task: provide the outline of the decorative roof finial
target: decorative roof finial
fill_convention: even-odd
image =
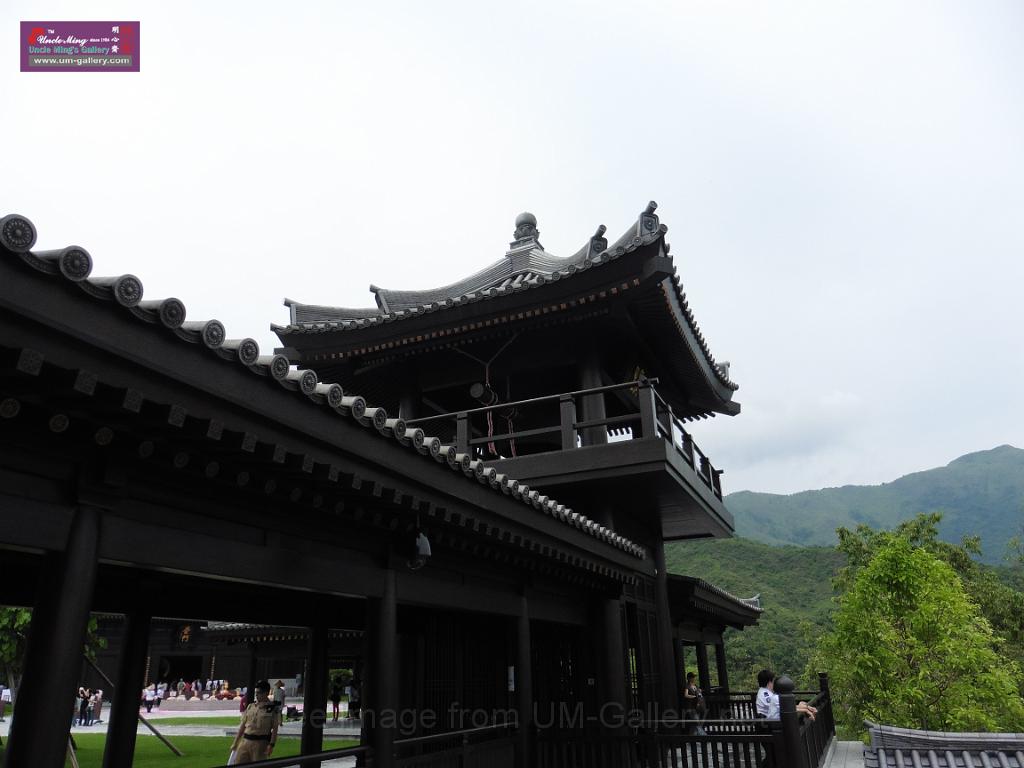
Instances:
[[[533,248],[540,248],[543,252],[544,248],[536,237],[540,234],[537,228],[537,217],[533,214],[524,212],[515,217],[515,232],[512,237],[516,239],[509,243],[509,250],[506,257],[517,251],[526,251]]]
[[[515,223],[516,227],[514,237],[517,241],[531,237],[535,237],[539,234],[537,228],[537,219],[532,213],[524,212],[517,216]]]
[[[637,225],[634,241],[638,242],[644,238],[652,236],[657,232],[660,226],[659,218],[655,213],[658,206],[655,201],[650,201],[646,208],[640,215]]]

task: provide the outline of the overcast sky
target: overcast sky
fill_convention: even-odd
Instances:
[[[743,413],[694,425],[695,438],[725,474],[724,489],[782,492],[852,483],[874,484],[1005,443],[1024,446],[1024,308],[1024,4],[1017,2],[541,2],[64,2],[4,1],[0,7],[0,138],[0,213],[21,212],[36,224],[42,249],[77,243],[92,252],[96,275],[130,272],[142,278],[147,298],[179,296],[193,319],[219,318],[232,336],[254,336],[265,350],[277,344],[268,324],[288,322],[284,296],[312,303],[368,306],[370,283],[393,288],[432,287],[465,276],[504,254],[519,211],[534,212],[546,250],[568,256],[603,222],[614,240],[655,199],[691,305],[717,359],[731,361]],[[141,73],[19,73],[19,20],[141,20]]]

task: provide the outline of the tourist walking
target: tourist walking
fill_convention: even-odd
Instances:
[[[143,698],[147,713],[151,713],[154,705],[157,701],[157,697],[155,689],[153,685],[145,687],[143,694]]]

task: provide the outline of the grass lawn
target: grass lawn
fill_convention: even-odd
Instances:
[[[139,735],[137,739],[136,750],[132,764],[133,768],[207,768],[224,765],[228,758],[233,737],[220,737],[182,736],[169,739],[184,753],[184,757],[177,757],[155,737]],[[75,734],[75,741],[78,746],[77,755],[81,768],[101,768],[105,734]],[[299,754],[300,738],[281,738],[274,751],[275,758]],[[356,740],[324,739],[324,749],[337,749],[359,745]]]
[[[241,721],[241,715],[236,715],[232,716],[205,717],[191,717],[187,716],[175,717],[147,718],[158,730],[163,726],[202,726],[207,725],[217,727],[229,727],[233,726],[237,727]]]

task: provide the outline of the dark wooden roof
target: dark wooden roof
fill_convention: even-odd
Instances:
[[[756,624],[763,610],[758,597],[745,599],[734,596],[725,590],[698,577],[668,574],[669,601],[673,622],[701,622],[727,625],[739,628]]]
[[[579,305],[583,306],[628,294],[633,317],[651,346],[650,355],[670,370],[679,387],[697,395],[695,413],[737,413],[740,406],[730,401],[738,385],[729,379],[727,364],[718,364],[696,321],[664,239],[668,228],[656,216],[653,201],[623,235],[609,246],[603,224],[575,254],[562,258],[546,252],[539,243],[535,224],[524,226],[517,219],[516,239],[503,257],[478,273],[446,286],[425,290],[394,290],[370,286],[378,306],[358,309],[305,304],[286,298],[291,320],[287,326],[272,325],[293,362],[318,369],[337,365],[336,361],[356,357],[378,356],[381,363],[405,350],[449,347],[459,336],[515,323],[529,325],[535,318]],[[605,286],[598,275],[605,275],[610,283]],[[629,266],[611,267],[628,261]],[[458,329],[443,327],[454,323]]]
[[[92,277],[92,259],[84,248],[74,246],[48,251],[32,251],[36,238],[35,227],[24,216],[10,215],[0,218],[0,254],[9,262],[19,262],[27,269],[53,277],[66,290],[79,289],[97,301],[115,305],[138,322],[139,333],[171,334],[182,341],[182,353],[211,355],[264,380],[284,397],[301,398],[324,419],[343,418],[386,440],[395,441],[408,449],[409,461],[429,460],[464,477],[466,483],[479,483],[537,513],[547,516],[642,561],[647,556],[644,548],[509,477],[483,465],[418,429],[407,429],[403,420],[392,418],[382,409],[369,406],[362,397],[343,391],[341,385],[321,382],[313,370],[296,370],[283,355],[261,355],[258,343],[250,338],[230,338],[219,320],[186,320],[186,306],[176,298],[144,300],[142,283],[136,276]],[[43,357],[24,349],[15,364],[19,372],[37,375],[43,366]],[[129,390],[124,408],[137,411],[142,405],[142,394]],[[188,415],[181,407],[169,411],[167,422],[181,427]],[[256,435],[247,433],[239,449],[252,452],[258,439]],[[273,450],[274,462],[283,462],[290,452],[279,444]],[[94,375],[90,381],[76,381],[75,387],[92,392],[97,385]],[[312,471],[314,460],[307,456],[302,461],[304,470]],[[211,424],[210,429],[220,432],[225,425]],[[45,315],[47,307],[39,305],[35,312]],[[210,382],[211,387],[229,386],[218,381]],[[17,400],[3,403],[16,409]]]

